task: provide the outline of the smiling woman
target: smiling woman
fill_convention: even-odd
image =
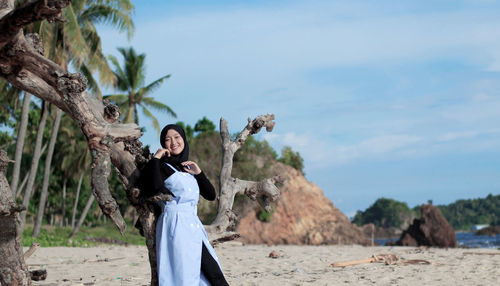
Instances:
[[[189,154],[189,147],[183,128],[173,123],[164,127],[160,136],[160,142],[162,146],[148,163],[142,172],[141,179],[141,188],[146,194],[169,193],[174,197],[171,201],[158,201],[161,212],[156,227],[156,240],[158,277],[159,285],[228,285],[223,274],[215,252],[208,240],[207,234],[197,215],[197,206],[200,194],[207,200],[214,200],[216,196],[215,189],[196,163],[188,160]]]

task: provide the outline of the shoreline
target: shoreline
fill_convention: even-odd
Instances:
[[[230,285],[420,285],[495,285],[500,275],[500,251],[495,249],[475,248],[451,248],[447,249],[420,247],[369,246],[349,245],[342,246],[332,245],[309,246],[291,245],[243,245],[238,242],[228,242],[216,247],[216,251],[227,279]],[[47,281],[33,281],[33,285],[149,285],[150,273],[147,251],[145,246],[127,246],[103,245],[98,247],[85,248],[65,247],[44,247],[39,249],[27,261],[30,270],[44,268],[48,271]],[[393,254],[398,258],[400,263],[389,265],[379,262],[343,267],[331,267],[332,263],[363,259],[380,254]],[[431,264],[402,264],[408,260],[425,260]],[[279,258],[270,258],[269,254],[273,251],[278,254]]]

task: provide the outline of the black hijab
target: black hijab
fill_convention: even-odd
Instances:
[[[181,136],[184,142],[184,148],[180,154],[176,155],[171,154],[171,157],[163,156],[160,160],[173,166],[179,170],[183,171],[183,167],[180,163],[187,161],[189,157],[189,146],[186,137],[184,129],[180,126],[175,124],[169,124],[164,127],[161,132],[160,137],[160,142],[162,147],[166,149],[165,140],[168,131],[172,129],[178,132]]]

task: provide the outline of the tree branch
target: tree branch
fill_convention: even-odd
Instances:
[[[14,0],[5,0],[0,2],[0,49],[20,33],[23,27],[29,24],[46,19],[50,21],[56,21],[54,20],[62,21],[61,16],[61,11],[72,1],[68,0],[42,0],[29,2],[22,6],[14,9]]]
[[[264,126],[268,132],[272,131],[275,124],[274,119],[274,115],[267,114],[258,116],[253,120],[248,119],[248,123],[244,129],[239,133],[233,142],[230,138],[227,121],[221,118],[220,123],[220,132],[222,140],[222,164],[220,176],[220,189],[218,209],[216,217],[214,221],[211,225],[206,226],[206,230],[209,235],[212,242],[220,242],[230,240],[239,237],[237,233],[232,232],[235,227],[237,219],[236,215],[232,210],[235,195],[238,193],[246,195],[252,199],[258,201],[260,205],[268,211],[271,211],[269,203],[276,200],[280,195],[279,189],[274,184],[282,180],[278,177],[274,177],[270,179],[265,179],[259,182],[248,181],[232,178],[231,176],[234,154],[244,143],[248,136],[258,133]]]

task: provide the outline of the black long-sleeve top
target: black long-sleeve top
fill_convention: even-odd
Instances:
[[[139,180],[139,185],[145,197],[146,196],[151,196],[157,194],[158,192],[174,194],[164,186],[164,181],[174,173],[174,170],[165,164],[161,162],[161,160],[153,157],[146,165],[141,172],[141,176]],[[210,201],[215,200],[216,196],[215,189],[204,173],[202,171],[200,174],[194,175],[199,187],[201,196]]]

